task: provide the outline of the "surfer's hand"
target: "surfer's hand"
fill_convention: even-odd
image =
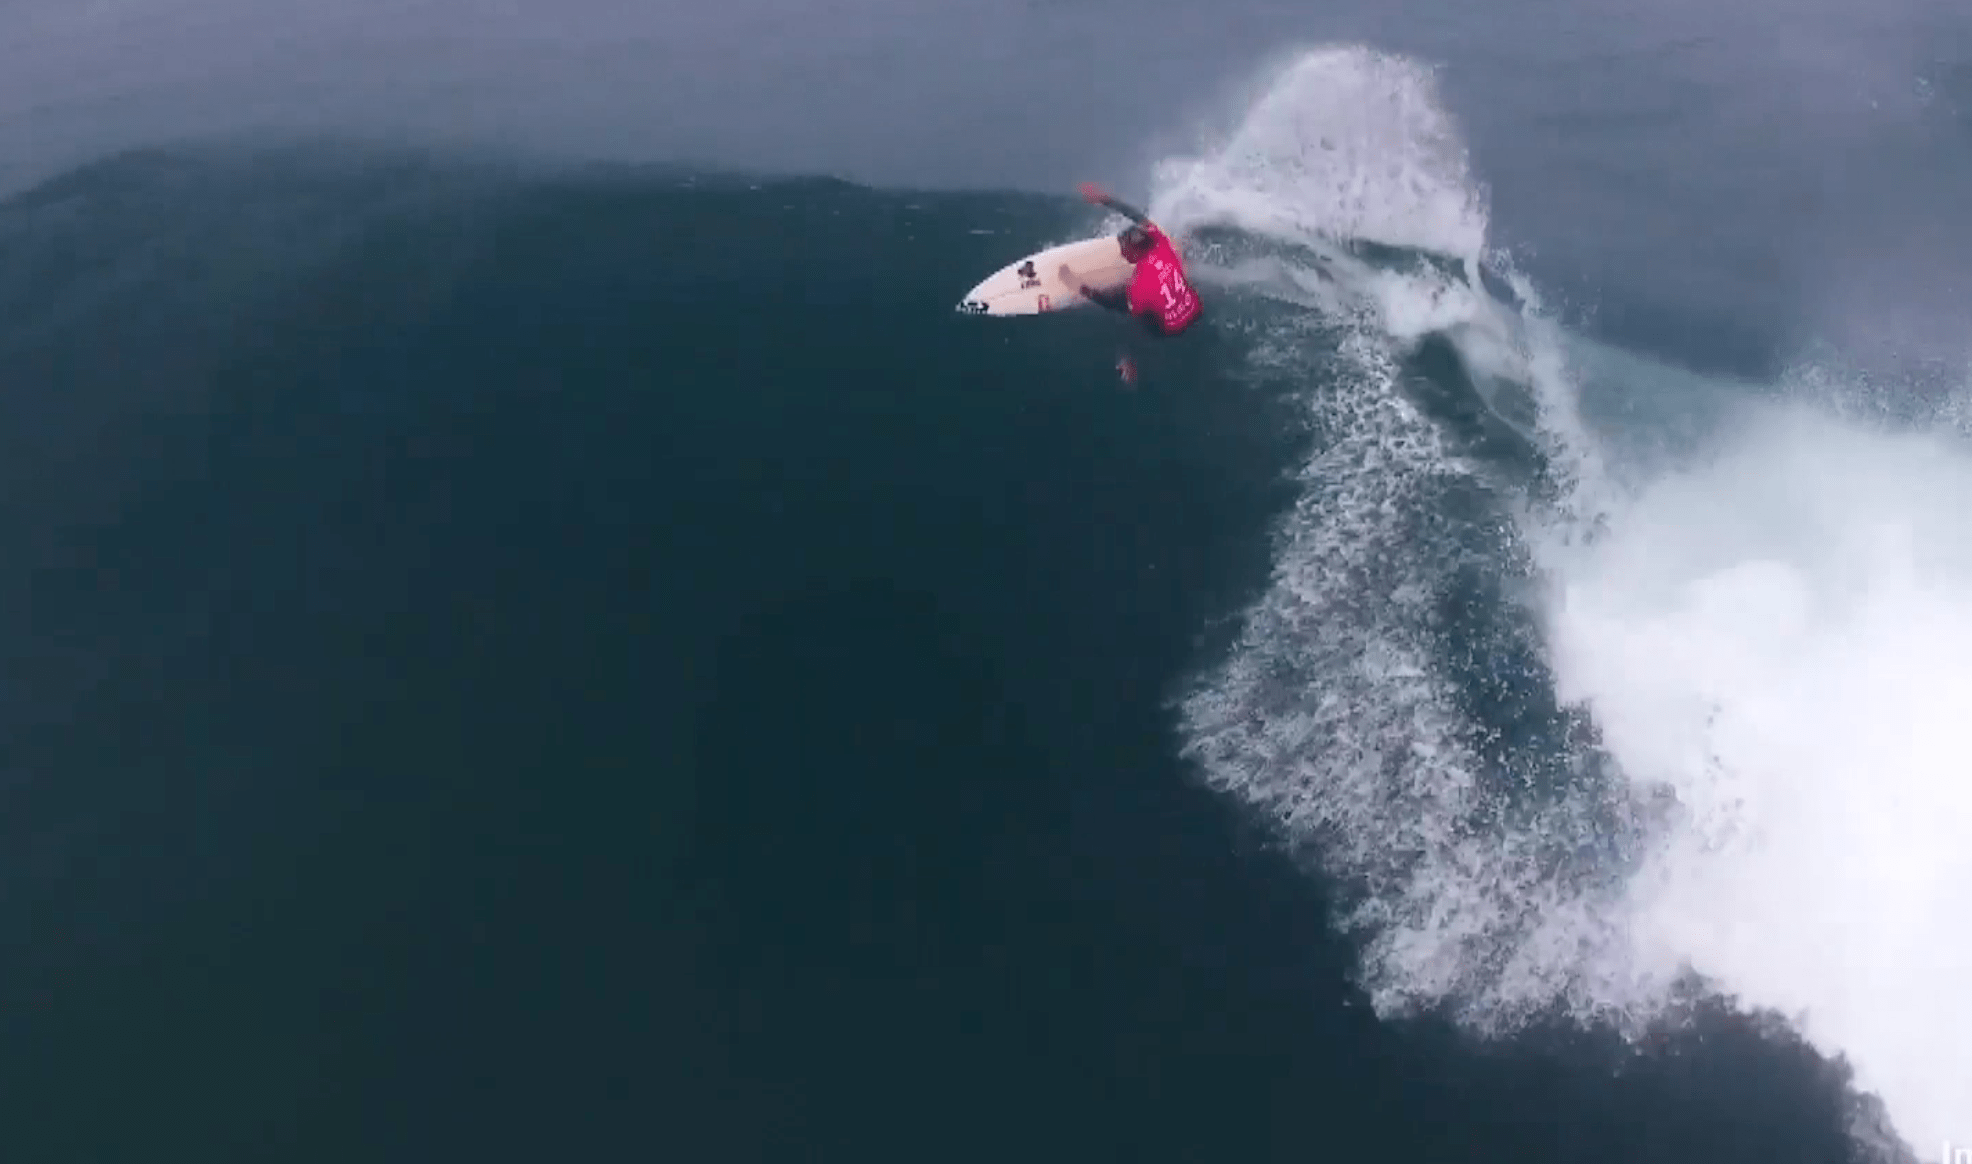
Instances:
[[[1079,187],[1079,192],[1084,199],[1093,204],[1100,204],[1108,197],[1107,193],[1097,184],[1093,182],[1082,182]]]

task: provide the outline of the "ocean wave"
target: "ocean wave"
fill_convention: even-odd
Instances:
[[[1939,436],[1876,434],[1800,403],[1803,383],[1735,384],[1603,347],[1549,319],[1539,290],[1485,243],[1485,198],[1426,67],[1359,47],[1323,47],[1274,70],[1225,140],[1162,166],[1153,208],[1195,241],[1204,277],[1298,308],[1275,328],[1267,358],[1302,363],[1317,440],[1302,474],[1305,494],[1278,534],[1274,585],[1248,613],[1245,637],[1182,703],[1189,748],[1209,783],[1263,812],[1352,897],[1338,923],[1364,937],[1360,977],[1384,1015],[1443,1009],[1482,1034],[1506,1036],[1557,1012],[1640,1039],[1687,1016],[1696,996],[1779,1015],[1826,1056],[1846,1061],[1907,1144],[1937,1143],[1972,1081],[1952,1039],[1970,1024],[1949,967],[1964,964],[1949,929],[1972,905],[1972,810],[1954,773],[1956,712],[1972,690],[1961,516],[1972,496],[1964,448]],[[1525,462],[1502,474],[1416,392],[1417,365],[1435,345],[1455,353],[1459,378],[1525,440]]]

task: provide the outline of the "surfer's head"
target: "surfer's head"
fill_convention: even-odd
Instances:
[[[1138,262],[1148,255],[1154,244],[1150,232],[1140,225],[1131,225],[1118,236],[1123,259],[1133,263]]]

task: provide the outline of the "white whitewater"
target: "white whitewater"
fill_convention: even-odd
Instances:
[[[1206,268],[1203,279],[1250,283],[1311,310],[1268,339],[1261,358],[1308,373],[1307,405],[1323,438],[1305,468],[1305,495],[1280,528],[1272,588],[1248,614],[1245,636],[1183,705],[1191,752],[1214,785],[1267,811],[1360,898],[1342,922],[1369,938],[1361,976],[1381,1014],[1445,1005],[1481,1034],[1510,1034],[1528,1015],[1557,1008],[1634,1034],[1677,1014],[1678,982],[1693,975],[1743,1009],[1776,1012],[1828,1056],[1845,1058],[1906,1143],[1934,1155],[1940,1142],[1972,1143],[1972,933],[1972,755],[1960,726],[1972,711],[1972,453],[1950,432],[1883,432],[1829,410],[1843,384],[1782,385],[1783,406],[1571,338],[1536,318],[1516,318],[1462,281],[1428,270],[1394,271],[1348,260],[1335,241],[1357,237],[1477,263],[1485,256],[1486,204],[1426,67],[1361,48],[1313,49],[1270,73],[1223,142],[1160,167],[1150,212],[1175,230],[1225,226],[1331,256],[1326,280],[1276,260]],[[1481,487],[1441,434],[1393,386],[1404,347],[1428,331],[1448,336],[1475,373],[1521,384],[1564,487],[1561,502],[1502,497],[1493,544],[1534,566],[1524,641],[1547,666],[1559,700],[1588,708],[1616,777],[1596,778],[1586,742],[1574,745],[1579,778],[1552,791],[1504,787],[1484,776],[1489,725],[1468,720],[1443,669],[1432,602],[1478,531],[1448,531],[1434,510],[1447,491]],[[1707,419],[1705,432],[1670,448],[1585,424],[1583,403],[1598,393],[1635,393]]]

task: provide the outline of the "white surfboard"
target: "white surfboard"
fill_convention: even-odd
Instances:
[[[1078,289],[1062,283],[1058,271],[1066,263],[1078,277],[1078,282],[1103,291],[1127,284],[1135,268],[1123,258],[1116,236],[1106,236],[1058,246],[1025,257],[990,275],[966,295],[956,308],[962,313],[995,316],[1031,315],[1068,308],[1085,302]]]

